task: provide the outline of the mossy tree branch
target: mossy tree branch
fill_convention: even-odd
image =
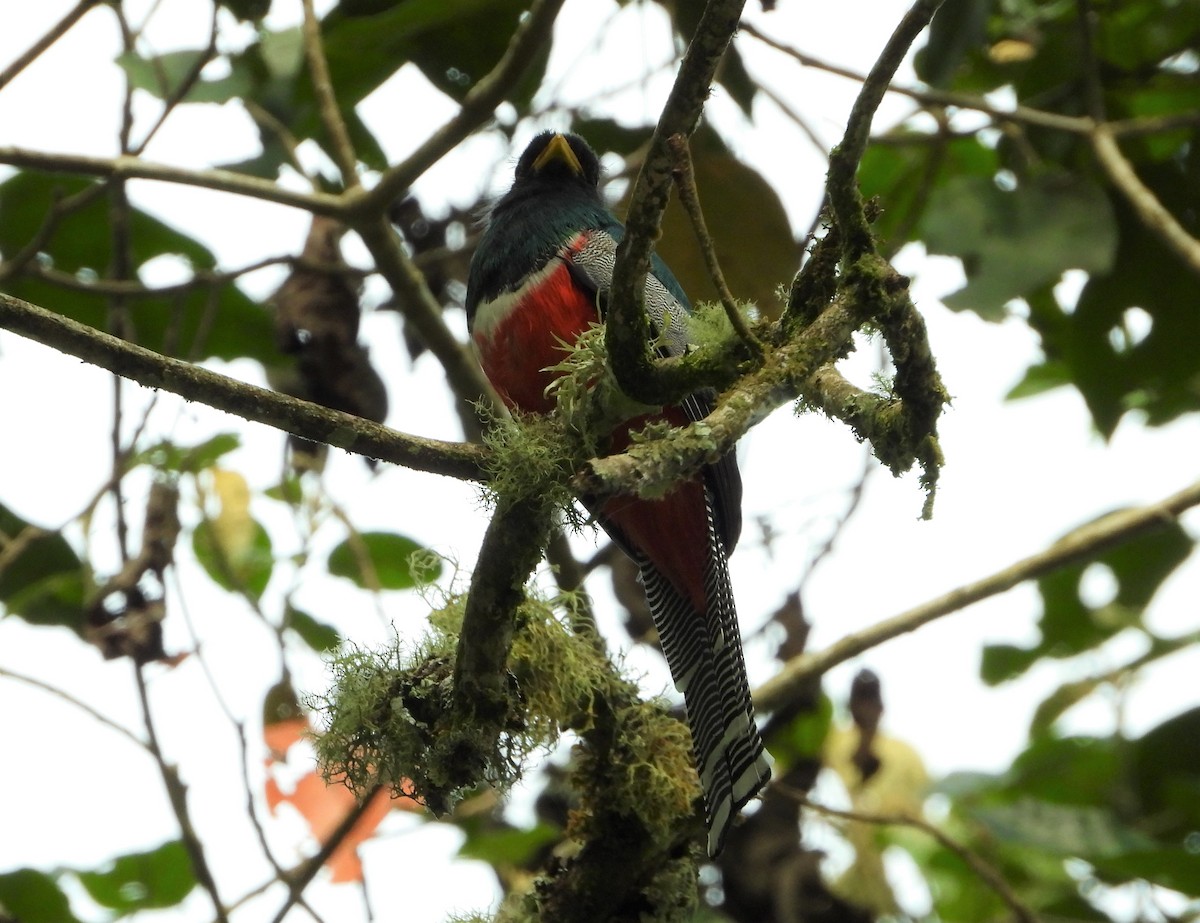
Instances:
[[[689,137],[697,125],[718,66],[738,26],[745,0],[708,0],[653,135],[648,152],[636,179],[625,219],[626,230],[617,250],[606,320],[606,344],[614,374],[622,390],[637,401],[657,405],[672,403],[701,386],[695,372],[677,362],[655,363],[648,347],[654,339],[644,305],[643,293],[653,242],[659,234],[662,216],[670,195],[674,157],[669,144],[673,135]]]

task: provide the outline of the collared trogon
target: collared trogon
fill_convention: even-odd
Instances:
[[[732,816],[767,782],[770,772],[755,724],[727,561],[741,532],[741,479],[732,452],[656,500],[627,496],[596,502],[580,498],[616,543],[636,562],[675,685],[684,696],[705,803],[710,856],[719,853]],[[471,264],[466,301],[468,322],[484,371],[507,404],[525,411],[548,412],[554,405],[546,390],[564,357],[564,343],[570,344],[603,314],[622,226],[601,200],[598,157],[580,136],[546,132],[535,137],[518,160],[512,187],[494,206]],[[665,355],[680,355],[687,349],[688,299],[666,265],[655,255],[645,286],[645,304]],[[712,408],[713,394],[700,392],[658,413],[625,422],[611,434],[610,451],[624,451],[630,433],[659,418],[680,426],[704,418]]]

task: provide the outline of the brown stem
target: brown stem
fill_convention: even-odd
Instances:
[[[404,434],[355,416],[238,381],[192,364],[161,355],[0,292],[0,326],[152,388],[160,388],[229,413],[316,441],[418,470],[469,480],[485,480],[485,450],[476,445],[447,442]]]
[[[778,674],[754,692],[755,706],[762,711],[772,711],[786,704],[809,680],[858,655],[891,639],[915,630],[932,621],[1074,562],[1084,559],[1177,520],[1184,511],[1200,504],[1200,481],[1183,490],[1147,506],[1117,512],[1072,532],[1044,550],[982,579],[963,585],[923,604],[842,639],[819,653],[801,655],[787,662]]]

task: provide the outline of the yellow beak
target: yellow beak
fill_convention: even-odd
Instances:
[[[561,134],[555,134],[545,148],[535,159],[532,166],[535,172],[539,172],[552,162],[559,159],[568,166],[571,171],[577,175],[583,175],[583,167],[565,137]]]

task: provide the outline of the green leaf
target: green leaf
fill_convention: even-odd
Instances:
[[[134,52],[125,52],[117,57],[117,63],[125,72],[131,87],[143,90],[160,99],[172,98],[191,74],[196,63],[209,55],[207,49],[197,50],[180,50],[145,59]],[[243,69],[235,68],[226,76],[215,79],[195,79],[183,98],[183,102],[204,103],[221,103],[249,94],[253,87],[250,77]]]
[[[780,284],[789,282],[800,262],[801,249],[794,239],[788,217],[776,191],[756,170],[734,157],[716,132],[702,126],[692,139],[692,156],[699,199],[727,283],[735,298],[755,303],[764,316],[776,318],[783,308],[776,290]],[[719,300],[686,213],[674,195],[663,216],[662,236],[655,249],[671,269],[694,304]]]
[[[1046,172],[1022,181],[1015,191],[1001,190],[992,180],[973,176],[955,176],[933,192],[921,226],[929,251],[961,258],[968,284],[943,300],[953,310],[971,309],[990,321],[1003,319],[1005,304],[1059,278],[1068,268],[1105,273],[1112,264],[1118,238],[1109,200],[1100,188],[1066,172]]]
[[[83,604],[84,591],[82,562],[60,532],[50,532],[33,539],[0,570],[0,603],[4,604],[6,614],[16,615],[33,624],[67,626],[78,633],[82,632],[84,615]],[[0,503],[0,533],[8,540],[23,540],[33,526]]]
[[[151,851],[121,856],[114,860],[112,867],[102,872],[82,871],[75,873],[94,901],[122,916],[145,910],[173,907],[181,903],[197,884],[186,848],[180,840],[165,844]]]
[[[233,359],[246,356],[268,365],[281,363],[269,314],[233,284],[226,284],[213,293],[203,286],[181,296],[136,298],[129,301],[128,314],[135,342],[176,357]],[[0,256],[11,256],[39,234],[46,216],[63,197],[92,196],[87,205],[63,214],[55,224],[56,233],[42,246],[43,260],[56,270],[82,277],[101,277],[112,261],[112,235],[109,224],[109,203],[100,186],[90,181],[70,177],[20,172],[0,184]],[[196,268],[214,269],[216,256],[199,242],[140,210],[130,208],[130,253],[134,267],[140,269],[148,260],[165,255],[178,257]],[[39,278],[18,275],[4,282],[9,294],[49,308],[96,329],[105,329],[109,303],[104,296],[63,288]]]
[[[348,579],[364,589],[380,588],[390,590],[409,589],[419,584],[412,567],[412,555],[426,549],[410,538],[395,533],[366,532],[345,540],[330,552],[327,568],[331,574]],[[440,573],[440,563],[431,570],[420,573],[421,582],[433,581]]]
[[[1149,826],[1163,839],[1195,837],[1200,830],[1200,706],[1175,716],[1148,731],[1140,738],[1130,743],[1129,773],[1131,786]]]
[[[341,643],[341,635],[335,628],[319,621],[307,613],[289,605],[285,612],[283,627],[294,631],[299,638],[315,651],[322,653],[337,649]]]
[[[0,874],[0,919],[11,919],[19,923],[78,923],[78,918],[72,913],[66,896],[52,877],[40,871],[26,868]]]
[[[1143,880],[1190,895],[1200,894],[1200,849],[1182,847],[1171,849],[1161,849],[1129,853],[1095,860],[1093,864],[1098,877],[1112,883],[1122,883],[1133,879]]]
[[[1119,778],[1123,757],[1114,740],[1084,736],[1071,737],[1047,737],[1034,740],[1016,759],[995,790],[1008,800],[1030,796],[1041,801],[1072,805],[1105,807],[1112,803]]]
[[[833,705],[828,696],[820,695],[816,709],[799,714],[789,722],[774,729],[765,741],[768,751],[781,765],[781,772],[798,765],[802,760],[819,758],[833,720]]]
[[[241,439],[237,433],[222,433],[194,446],[179,446],[167,439],[146,448],[134,457],[133,464],[147,464],[160,470],[194,474],[215,465],[218,460],[230,452],[240,447]]]
[[[1062,805],[1023,797],[1014,803],[975,809],[971,813],[988,828],[992,835],[1003,841],[1060,855],[1089,859],[1116,856],[1153,847],[1153,840],[1119,822],[1111,811],[1098,807]]]
[[[1047,361],[1028,368],[1020,381],[1005,396],[1005,400],[1015,400],[1038,395],[1062,386],[1070,385],[1072,381],[1069,370],[1062,362]]]
[[[1050,657],[1060,659],[1075,656],[1097,646],[1123,629],[1140,626],[1141,614],[1165,579],[1191,554],[1193,544],[1187,533],[1176,523],[1169,523],[1156,530],[1094,555],[1089,559],[1056,570],[1037,580],[1044,608],[1039,623],[1043,639],[1033,647],[1023,648],[1007,644],[989,645],[984,648],[980,676],[992,686],[1019,675],[1041,658]],[[1085,570],[1093,564],[1105,565],[1117,585],[1114,600],[1101,606],[1090,606],[1081,595]],[[1095,521],[1082,527],[1088,529]]]
[[[957,68],[963,63],[968,51],[978,46],[986,39],[988,18],[995,4],[995,0],[947,0],[938,9],[930,25],[926,45],[917,52],[914,64],[918,77],[933,87],[948,87]]]
[[[1125,412],[1138,407],[1152,425],[1163,424],[1197,408],[1196,381],[1200,379],[1200,312],[1194,311],[1195,275],[1144,225],[1120,196],[1113,200],[1121,240],[1110,272],[1092,276],[1081,291],[1073,312],[1059,317],[1030,316],[1043,338],[1046,353],[1066,363],[1102,434],[1110,435]],[[1200,212],[1200,160],[1194,143],[1189,161],[1179,157],[1167,163],[1138,164],[1138,176],[1161,202],[1168,203],[1194,236],[1199,230],[1196,217]],[[1125,335],[1126,312],[1134,308],[1147,316],[1149,331],[1138,341]]]
[[[259,522],[254,522],[250,540],[245,546],[239,549],[225,549],[220,546],[211,521],[205,520],[198,524],[193,533],[193,550],[199,562],[214,582],[230,592],[244,593],[255,600],[260,598],[270,580],[274,564],[271,540],[265,528]]]
[[[493,865],[523,866],[535,857],[538,851],[559,839],[562,833],[552,825],[540,823],[529,829],[512,828],[502,829],[468,830],[467,837],[459,850],[459,856],[483,861]]]

